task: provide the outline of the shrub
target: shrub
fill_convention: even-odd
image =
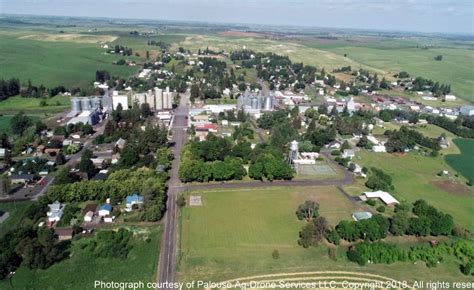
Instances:
[[[384,205],[383,207],[382,205],[378,207],[377,206],[376,210],[381,213],[384,213],[386,209]]]
[[[272,258],[275,259],[279,259],[280,255],[278,250],[276,249],[274,250],[273,250],[272,254]]]
[[[376,201],[372,199],[368,199],[366,202],[366,204],[370,205],[371,206],[375,206],[376,205]]]

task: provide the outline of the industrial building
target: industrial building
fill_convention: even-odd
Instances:
[[[146,103],[148,103],[151,109],[159,111],[164,110],[171,110],[173,105],[173,92],[171,92],[168,86],[164,92],[162,89],[155,87],[153,91],[151,89],[146,93],[140,93],[133,96],[132,100],[140,105]]]
[[[102,97],[98,96],[93,96],[89,97],[79,97],[71,98],[72,111],[66,116],[72,118],[66,124],[74,124],[81,123],[93,125],[97,124],[100,120],[100,116],[102,112]]]
[[[274,107],[275,103],[275,98],[273,94],[267,96],[259,95],[255,95],[248,91],[247,91],[238,98],[237,107],[239,110],[242,109],[249,114],[256,115],[260,114],[262,110],[267,111],[272,111]]]
[[[129,105],[128,102],[128,96],[124,95],[120,95],[119,96],[118,91],[114,91],[112,97],[113,110],[116,110],[119,103],[122,106],[123,110],[128,110]]]

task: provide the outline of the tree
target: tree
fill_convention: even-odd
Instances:
[[[124,148],[121,153],[120,158],[120,165],[126,167],[131,167],[137,163],[140,159],[140,157],[137,150],[134,146],[129,143]]]
[[[302,204],[299,205],[296,214],[299,220],[303,220],[303,219],[309,222],[310,221],[314,218],[318,217],[319,215],[318,211],[319,207],[319,204],[311,200],[307,200]]]
[[[315,230],[314,237],[316,242],[318,242],[322,241],[325,237],[329,230],[329,224],[325,217],[320,216],[313,220],[313,222],[315,226]]]
[[[407,232],[409,225],[409,220],[406,213],[404,212],[397,212],[390,221],[390,231],[393,235],[397,236],[401,236],[403,235]]]
[[[72,174],[70,171],[71,168],[68,166],[64,166],[66,167],[61,168],[57,173],[54,180],[54,185],[62,185],[72,183],[80,180],[79,179],[77,176],[77,175]]]
[[[8,176],[7,176],[3,174],[1,175],[0,176],[0,196],[2,196],[6,195],[10,192],[11,186],[11,182]]]
[[[191,86],[190,96],[190,100],[192,103],[196,102],[194,101],[200,97],[200,90],[199,86],[195,83],[194,82]]]
[[[96,169],[91,159],[93,156],[92,157],[92,153],[90,150],[86,149],[81,155],[81,159],[78,166],[79,171],[87,174],[89,178],[95,174],[96,173]]]
[[[305,248],[307,248],[314,245],[315,243],[314,239],[315,229],[315,225],[312,223],[307,223],[299,233],[299,237],[298,244],[304,247]]]
[[[56,165],[63,165],[66,161],[63,153],[61,151],[56,155],[55,160]]]
[[[443,57],[442,55],[437,55],[437,56],[433,58],[437,61],[442,61]]]
[[[422,236],[427,236],[431,231],[431,222],[429,218],[425,217],[420,217],[418,218],[410,218],[409,221],[409,226],[407,232],[407,233],[411,235]]]
[[[10,121],[12,132],[13,132],[19,135],[22,135],[25,130],[33,124],[31,119],[27,116],[21,111],[14,115]]]

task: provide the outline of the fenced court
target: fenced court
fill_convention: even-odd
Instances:
[[[319,162],[321,163],[311,164],[300,164],[298,167],[298,175],[305,176],[333,176],[337,174],[336,170],[324,162]]]

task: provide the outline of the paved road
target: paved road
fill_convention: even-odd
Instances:
[[[15,193],[11,195],[6,198],[1,198],[0,202],[9,202],[27,200],[37,200],[46,193],[49,187],[54,181],[54,173],[49,173],[45,178],[47,182],[43,185],[37,185],[33,188],[23,188],[19,190]],[[92,136],[89,136],[87,140],[84,142],[82,150],[76,153],[69,156],[67,161],[65,165],[72,165],[79,161],[81,155],[84,149],[89,149],[92,145],[92,141],[99,135],[103,134],[107,120],[104,120],[102,123],[94,128],[95,132]]]
[[[182,145],[187,141],[187,118],[189,109],[188,98],[183,96],[179,107],[175,109],[174,117],[172,127],[172,138],[174,159],[172,163],[172,168],[170,172],[170,178],[168,182],[168,190],[167,211],[164,218],[164,232],[162,238],[159,265],[157,275],[157,282],[163,283],[168,282],[170,283],[175,281],[176,255],[176,246],[177,224],[178,209],[176,203],[177,197],[182,188],[182,185],[179,179],[178,174]],[[169,287],[165,286],[159,289],[172,289]]]

